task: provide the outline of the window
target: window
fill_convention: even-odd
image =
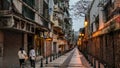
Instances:
[[[44,0],[43,5],[43,15],[44,17],[49,19],[49,15],[48,12],[49,14],[48,10],[49,12],[48,7],[48,5]]]
[[[104,22],[107,22],[109,20],[108,17],[109,9],[108,11],[108,6],[105,6],[103,11],[104,17]]]
[[[102,8],[104,8],[103,11],[104,17],[105,15],[104,22],[110,21],[109,20],[113,17],[112,13],[112,9],[114,8],[113,2],[112,4],[112,0],[110,0],[106,2],[108,3]]]
[[[10,1],[6,0],[0,0],[0,10],[9,10],[10,5]]]
[[[32,20],[34,20],[35,16],[35,12],[34,12],[30,9],[27,7],[23,5],[22,8],[22,14]]]
[[[93,31],[93,22],[91,25],[91,34]]]
[[[30,7],[34,8],[35,4],[35,0],[23,0],[23,2],[24,2],[30,6]]]
[[[58,2],[58,0],[54,0],[54,3],[57,4]]]
[[[95,23],[96,29],[99,29],[99,16],[97,16],[95,20]]]

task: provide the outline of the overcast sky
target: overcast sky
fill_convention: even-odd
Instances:
[[[80,30],[78,29],[84,27],[84,17],[82,17],[78,19],[72,18],[73,24],[73,29],[76,31]],[[69,4],[71,5],[69,6],[76,4],[74,3],[80,0],[70,0]],[[70,12],[70,14],[71,14],[71,13]]]

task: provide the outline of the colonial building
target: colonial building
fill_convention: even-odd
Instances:
[[[27,53],[28,54],[31,47],[34,47],[36,52],[37,60],[39,60],[42,56],[43,58],[51,55],[52,54],[58,53],[59,49],[60,51],[64,51],[67,50],[69,46],[67,45],[72,45],[72,42],[71,44],[73,34],[72,33],[72,22],[70,17],[69,19],[69,11],[68,13],[69,5],[69,0],[0,0],[0,68],[7,68],[12,67],[10,68],[18,67],[19,62],[18,58],[17,53],[20,47],[23,47]]]
[[[73,31],[72,30],[72,26],[71,28],[72,24],[72,21],[70,24],[69,12],[68,11],[69,5],[68,7],[69,3],[68,2],[70,1],[66,0],[54,0],[54,8],[53,17],[51,18],[53,18],[52,22],[54,23],[53,28],[53,49],[55,50],[52,50],[56,53],[58,53],[58,51],[62,51],[62,52],[68,49],[68,40],[65,39],[69,36],[67,36],[69,30]]]
[[[37,56],[44,55],[42,56],[46,55],[45,52],[45,44],[44,46],[45,42],[47,46],[46,40],[49,36],[48,33],[50,32],[50,28],[51,22],[49,21],[48,6],[48,1],[44,0],[0,0],[0,67],[3,68],[14,67],[18,67],[18,58],[17,53],[20,47],[23,47],[29,54],[29,50],[31,47],[35,47]]]
[[[65,0],[64,3],[64,7],[65,5],[64,10],[64,24],[63,22],[64,28],[63,29],[65,33],[65,39],[66,43],[65,50],[67,50],[74,44],[71,42],[73,39],[72,26],[73,23],[71,17],[70,19],[69,8],[69,0]]]
[[[87,52],[87,57],[93,65],[94,67],[103,68],[101,67],[107,68],[105,67],[112,68],[118,68],[120,67],[119,63],[120,65],[120,57],[119,59],[120,53],[119,54],[120,49],[119,44],[120,38],[119,33],[120,35],[120,25],[119,27],[120,23],[120,1],[118,0],[93,0],[93,2],[90,9],[89,9],[87,17],[86,17],[88,22],[88,26],[85,28],[89,28],[86,30],[90,32],[87,32],[88,36],[87,38],[89,39],[86,39],[87,43],[83,42],[85,43],[83,44],[88,46],[85,48]]]
[[[50,19],[53,24],[52,27],[51,32],[52,30],[52,52],[53,54],[58,53],[59,49],[59,43],[60,43],[58,39],[61,33],[62,34],[63,34],[62,36],[64,36],[63,31],[62,30],[62,25],[63,21],[62,23],[63,16],[62,12],[63,10],[59,8],[62,8],[58,5],[62,2],[61,1],[55,0],[52,1],[54,2],[51,2],[50,6],[52,7],[49,8],[51,12],[50,11]],[[51,11],[51,10],[52,10],[53,11]]]

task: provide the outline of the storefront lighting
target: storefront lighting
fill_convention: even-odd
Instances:
[[[47,41],[52,41],[52,38],[46,38]]]

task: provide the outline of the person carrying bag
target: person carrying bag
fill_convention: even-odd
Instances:
[[[26,62],[24,61],[28,59],[28,58],[26,53],[24,49],[22,48],[20,48],[18,52],[19,61],[20,65],[20,68],[22,68],[22,65]]]

